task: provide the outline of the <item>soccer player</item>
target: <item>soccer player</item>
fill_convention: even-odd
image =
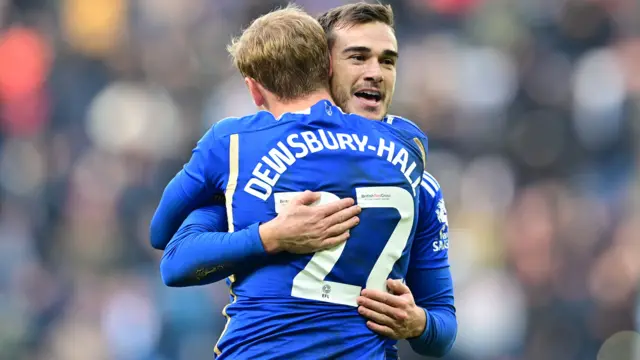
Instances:
[[[352,358],[385,359],[387,340],[368,329],[357,310],[357,302],[362,288],[386,290],[388,278],[402,279],[407,271],[410,245],[414,235],[425,156],[420,133],[417,129],[403,130],[355,115],[345,114],[330,102],[329,88],[330,60],[322,28],[315,19],[295,8],[287,8],[266,15],[256,20],[230,48],[236,66],[243,75],[256,106],[269,109],[243,118],[226,119],[215,124],[199,142],[190,161],[168,186],[159,205],[183,203],[194,198],[210,198],[223,192],[227,201],[230,230],[250,228],[273,218],[298,191],[312,188],[321,192],[321,203],[348,197],[357,199],[358,207],[364,210],[358,218],[365,226],[353,227],[349,241],[311,255],[301,255],[279,252],[255,236],[246,236],[243,241],[212,244],[207,251],[221,267],[228,263],[236,268],[233,289],[236,300],[226,308],[226,314],[232,318],[219,345],[219,358]],[[240,264],[235,256],[240,253],[254,257],[254,262]],[[268,252],[277,254],[264,258]]]
[[[362,315],[373,320],[366,324],[374,331],[395,339],[410,338],[410,343],[417,352],[438,357],[448,351],[455,337],[456,329],[451,280],[447,262],[448,228],[444,203],[439,185],[430,175],[425,173],[420,191],[422,215],[418,224],[419,237],[414,241],[407,279],[408,287],[397,281],[390,281],[388,285],[393,294],[377,290],[365,290],[360,300]],[[332,90],[340,107],[350,112],[359,113],[372,119],[380,119],[386,112],[392,96],[395,79],[395,63],[397,49],[392,29],[393,19],[390,7],[360,3],[335,8],[319,18],[328,36],[333,58]],[[226,231],[224,207],[214,205],[193,212],[167,249],[163,262],[163,276],[172,285],[186,285],[216,281],[231,273],[223,271],[198,249],[209,241],[232,241],[231,237],[240,234],[216,234],[215,231]],[[277,236],[295,244],[295,237],[309,240],[309,227],[304,227],[318,219],[318,213],[313,213],[311,208],[301,205],[314,199],[311,193],[287,209],[289,222],[279,221],[274,229],[283,228]],[[405,119],[388,116],[385,121],[397,127],[415,127]],[[314,250],[312,245],[302,252]],[[391,345],[388,352],[395,352]]]
[[[369,320],[368,325],[372,330],[394,339],[408,339],[412,348],[420,354],[437,357],[443,356],[452,348],[457,332],[452,280],[448,262],[449,228],[445,203],[440,185],[432,175],[425,172],[421,183],[420,202],[421,207],[415,241],[412,245],[411,254],[405,285],[393,280],[389,281],[390,294],[374,290],[365,290],[359,303],[361,313]],[[347,112],[356,113],[374,120],[382,120],[396,127],[405,128],[415,126],[408,120],[390,115],[386,116],[394,91],[396,77],[397,43],[394,31],[392,7],[378,4],[356,3],[338,7],[330,10],[318,18],[325,31],[331,53],[333,74],[331,90],[337,105]],[[373,99],[375,103],[370,103],[372,96],[363,92],[373,87],[379,91]],[[413,338],[415,327],[423,331],[419,337]],[[423,309],[426,317],[415,311],[416,304]]]

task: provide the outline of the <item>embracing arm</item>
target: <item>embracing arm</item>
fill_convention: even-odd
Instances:
[[[182,223],[192,211],[205,204],[211,203],[216,195],[222,197],[222,192],[220,188],[222,174],[226,173],[228,166],[224,160],[226,152],[215,137],[214,128],[211,128],[198,143],[192,153],[192,157],[184,167],[169,183],[163,193],[162,197],[150,224],[150,240],[152,247],[161,250],[165,248]]]
[[[417,337],[407,339],[416,353],[427,356],[441,357],[447,354],[453,345],[457,332],[457,322],[454,304],[453,287],[449,266],[438,269],[422,269],[412,272],[407,278],[407,284],[412,291],[416,304],[424,310],[426,319],[422,333]]]
[[[227,277],[232,274],[246,261],[260,258],[266,255],[259,232],[259,225],[255,224],[237,232],[227,233],[226,209],[224,205],[216,204],[194,210],[187,218],[166,247],[160,266],[163,281],[167,286],[178,287],[202,285],[216,282]]]
[[[388,292],[375,289],[364,289],[357,300],[359,313],[369,320],[366,325],[375,332],[393,339],[407,339],[414,351],[424,356],[441,357],[447,354],[453,345],[457,332],[457,325],[453,300],[453,287],[449,269],[447,252],[448,246],[448,227],[446,219],[446,212],[439,189],[428,188],[421,185],[421,203],[417,229],[411,251],[405,285],[400,279],[387,279]]]
[[[218,281],[232,274],[239,268],[266,256],[283,251],[301,254],[309,253],[335,246],[348,238],[348,230],[358,223],[359,206],[353,206],[354,200],[349,198],[318,206],[311,205],[320,198],[320,194],[307,191],[295,197],[273,220],[260,224],[256,223],[236,232],[228,233],[225,205],[215,204],[195,210],[187,218],[165,249],[161,264],[161,274],[166,285],[176,287],[202,285]]]
[[[416,352],[422,355],[441,357],[447,354],[453,345],[457,334],[457,322],[454,304],[453,284],[448,261],[448,222],[445,204],[439,184],[429,174],[425,172],[421,188],[422,201],[431,205],[419,225],[411,252],[411,258],[407,275],[407,284],[413,294],[416,304],[424,310],[426,316],[423,331],[419,336],[408,339],[411,346]]]

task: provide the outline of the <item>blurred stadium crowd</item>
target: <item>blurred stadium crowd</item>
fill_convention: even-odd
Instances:
[[[622,360],[640,355],[637,334],[627,332],[639,327],[640,227],[640,7],[634,0],[385,0],[394,6],[400,49],[397,89],[392,112],[415,120],[430,137],[428,170],[442,183],[449,212],[452,263],[460,328],[456,345],[448,360],[579,360],[596,358]],[[0,359],[67,360],[187,360],[212,358],[213,346],[225,322],[219,311],[229,298],[224,284],[179,290],[163,287],[158,270],[159,254],[148,245],[148,223],[164,186],[188,158],[193,144],[213,122],[221,118],[255,111],[239,75],[232,69],[225,50],[226,42],[253,18],[284,2],[259,0],[0,0],[0,299]],[[341,0],[298,0],[298,4],[315,14],[346,2]],[[403,344],[402,359],[417,359]]]

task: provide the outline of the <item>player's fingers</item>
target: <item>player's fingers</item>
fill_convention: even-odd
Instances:
[[[395,279],[388,279],[387,282],[387,286],[392,293],[396,295],[410,294],[411,292],[407,285],[402,282],[401,280]]]
[[[346,220],[334,225],[330,227],[326,230],[326,236],[329,237],[335,236],[343,233],[351,229],[359,224],[360,220],[356,215]]]
[[[393,319],[402,321],[407,319],[407,314],[402,310],[381,302],[376,301],[370,299],[363,296],[359,296],[357,300],[358,305],[365,308],[369,309],[377,313],[385,315]]]
[[[314,192],[307,190],[296,196],[291,200],[290,204],[303,205],[309,205],[320,199],[320,193]]]
[[[361,206],[355,205],[343,209],[329,216],[324,220],[324,224],[329,227],[338,224],[342,223],[356,216],[361,213]]]
[[[347,231],[344,232],[336,236],[323,240],[318,250],[322,250],[334,247],[344,242],[350,237],[350,233]]]
[[[371,289],[362,289],[361,295],[367,298],[380,302],[387,304],[393,307],[397,308],[401,307],[405,305],[404,300],[401,300],[400,296],[393,295],[383,291]]]
[[[318,212],[322,214],[325,218],[340,211],[347,208],[351,207],[355,203],[354,199],[350,198],[345,198],[327,204],[321,205],[316,208]]]
[[[394,327],[394,320],[385,314],[380,313],[368,308],[359,305],[358,310],[359,314],[368,319],[380,325],[385,325],[390,327]]]
[[[371,321],[367,321],[366,325],[370,329],[375,332],[381,335],[394,339],[398,340],[399,338],[395,331],[388,327],[383,325],[377,324],[375,322]]]

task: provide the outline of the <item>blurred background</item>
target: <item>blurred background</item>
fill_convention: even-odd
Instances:
[[[452,268],[456,287],[459,337],[449,360],[623,360],[640,358],[638,295],[640,278],[640,5],[632,0],[399,0],[385,1],[394,5],[401,56],[393,113],[415,120],[430,137],[428,169],[442,184],[449,211]],[[210,125],[225,116],[250,114],[254,109],[240,76],[232,69],[224,46],[253,18],[285,2],[253,0],[0,0],[0,360],[179,360],[210,359],[224,320],[219,311],[229,301],[225,284],[180,290],[163,287],[157,265],[161,254],[148,245],[148,223],[165,185],[189,157],[191,148]],[[298,0],[310,13],[318,14],[346,0]],[[418,358],[401,342],[402,359],[413,360]]]

